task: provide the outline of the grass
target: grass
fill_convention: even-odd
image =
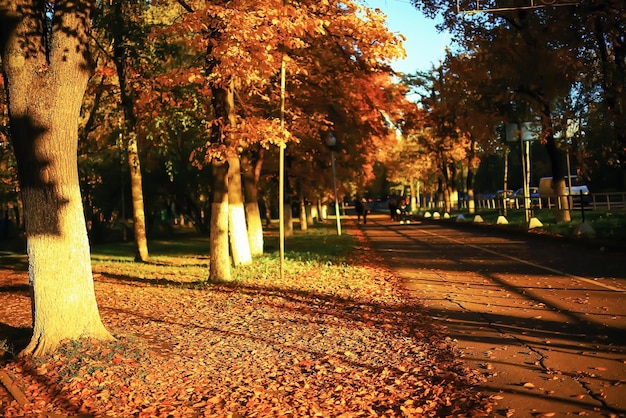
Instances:
[[[167,284],[205,284],[209,273],[209,254],[210,238],[191,229],[179,229],[169,238],[149,240],[150,261],[146,263],[134,263],[134,243],[111,243],[92,247],[92,262],[94,273],[104,274],[126,280],[142,280]],[[333,268],[347,268],[345,261],[354,247],[354,237],[346,234],[338,236],[332,224],[317,224],[306,231],[294,230],[294,235],[285,239],[285,274],[301,275],[316,269],[323,272]],[[280,268],[278,231],[275,226],[265,232],[265,253],[257,257],[251,265],[237,267],[232,270],[237,282],[258,282],[260,278],[271,283],[275,280]]]
[[[95,276],[102,275],[121,280],[175,286],[208,286],[210,237],[198,233],[192,228],[177,228],[169,237],[149,239],[150,262],[144,263],[134,262],[135,242],[116,242],[91,246],[92,268]],[[305,277],[314,275],[318,278],[316,283],[301,280],[297,281],[288,280],[289,288],[299,287],[307,291],[319,290],[317,286],[326,291],[346,295],[358,285],[367,286],[368,275],[362,273],[360,266],[351,264],[346,261],[355,246],[355,237],[348,234],[337,235],[334,222],[314,224],[305,231],[295,228],[292,236],[286,237],[284,271],[286,275]],[[255,257],[252,264],[233,268],[233,276],[237,284],[259,284],[261,280],[264,286],[284,287],[286,283],[279,283],[280,262],[279,255],[279,228],[275,223],[265,230],[265,250],[263,255]],[[27,270],[26,254],[3,251],[0,260],[0,265],[21,270]],[[363,282],[355,283],[351,276],[363,277]],[[336,280],[325,280],[334,276]]]
[[[13,349],[6,339],[2,339],[1,341],[0,339],[0,358],[6,354],[9,353],[7,354],[13,355]]]
[[[621,241],[626,242],[626,211],[618,211],[610,212],[598,210],[585,210],[584,215],[585,223],[589,224],[595,230],[597,239],[606,240]],[[550,234],[567,236],[573,234],[583,221],[583,213],[579,210],[573,210],[571,213],[572,222],[557,222],[556,217],[555,209],[539,209],[534,211],[534,217],[540,220],[543,225],[542,229]],[[525,214],[524,210],[508,209],[506,217],[509,225],[502,225],[503,228],[511,228],[522,229],[526,227]],[[498,217],[502,214],[501,210],[478,210],[477,212],[483,219],[485,223],[496,224]],[[459,212],[463,214],[467,222],[472,222],[474,214],[471,215],[466,212]]]

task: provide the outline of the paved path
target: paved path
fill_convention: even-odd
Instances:
[[[386,215],[368,218],[368,224],[360,226],[372,242],[373,248],[386,254],[389,265],[421,298],[433,317],[447,327],[450,336],[454,338],[465,362],[487,378],[480,389],[497,400],[494,416],[537,417],[562,416],[626,417],[626,255],[596,248],[573,245],[547,237],[542,238],[505,234],[492,230],[465,228],[443,222],[400,224],[391,222]]]

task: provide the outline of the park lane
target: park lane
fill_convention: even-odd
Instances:
[[[376,216],[362,229],[372,242],[372,248],[383,253],[389,265],[422,300],[431,315],[447,328],[468,366],[480,371],[486,378],[481,390],[497,399],[496,416],[560,416],[581,414],[587,416],[626,416],[626,277],[621,254],[550,239],[497,233],[482,229],[467,229],[444,223],[415,223],[408,225],[393,223],[386,217]]]

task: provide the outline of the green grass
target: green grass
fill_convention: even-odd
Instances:
[[[176,228],[172,234],[165,238],[149,239],[150,262],[144,263],[135,262],[135,242],[116,242],[91,246],[92,269],[95,275],[101,274],[116,279],[167,285],[205,286],[209,275],[210,261],[210,236],[200,234],[190,228]],[[362,275],[358,266],[347,266],[346,259],[356,245],[353,237],[345,233],[338,237],[334,221],[310,226],[307,231],[301,231],[296,225],[293,236],[286,237],[284,273],[296,277],[288,287],[299,287],[297,278],[314,274],[319,276],[321,282],[338,272],[347,276],[354,275]],[[263,255],[256,257],[251,265],[233,268],[232,272],[236,282],[243,283],[259,283],[260,278],[269,286],[284,286],[286,283],[278,283],[277,279],[280,273],[279,240],[278,226],[274,223],[264,231],[265,250]],[[0,266],[22,271],[27,271],[27,256],[23,253],[4,251],[0,253]],[[340,278],[338,288],[351,288],[346,282],[353,279],[344,279]]]
[[[620,211],[608,212],[598,210],[594,211],[586,209],[584,213],[585,222],[592,226],[596,233],[596,238],[605,240],[626,241],[626,211]],[[556,217],[555,209],[540,209],[534,211],[534,217],[540,220],[543,225],[542,229],[551,234],[560,235],[572,235],[578,226],[582,223],[583,215],[580,210],[573,210],[571,213],[572,222],[557,222]],[[506,217],[509,225],[502,225],[503,228],[525,229],[526,225],[524,210],[508,209]],[[495,224],[498,218],[503,213],[499,210],[478,210],[476,214],[480,214],[485,222]],[[462,212],[468,223],[472,221],[474,216],[464,212]]]
[[[134,243],[111,243],[92,247],[92,262],[94,273],[105,274],[119,279],[136,280],[166,284],[205,284],[209,274],[209,260],[210,238],[205,235],[201,235],[190,229],[178,229],[169,238],[149,240],[150,261],[146,263],[138,263],[134,261]],[[314,225],[306,231],[295,230],[293,235],[285,239],[285,274],[302,275],[309,274],[313,271],[319,272],[322,277],[338,267],[345,268],[345,260],[354,247],[354,238],[348,234],[337,235],[334,225],[328,223]],[[265,234],[265,251],[263,255],[256,257],[251,265],[233,268],[233,275],[237,282],[253,282],[258,283],[260,279],[276,284],[275,280],[280,271],[279,244],[278,228],[274,225]]]

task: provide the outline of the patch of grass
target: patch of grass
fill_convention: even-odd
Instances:
[[[596,232],[596,238],[605,240],[626,241],[626,212],[622,211],[610,212],[586,209],[584,213],[584,219]],[[539,209],[534,211],[534,216],[542,222],[543,226],[543,230],[551,234],[568,236],[573,234],[583,221],[583,213],[578,209],[571,212],[571,222],[557,222],[556,217],[555,209]],[[525,214],[524,210],[508,209],[506,217],[509,225],[502,225],[503,228],[515,228],[522,229],[526,227]],[[480,214],[485,222],[495,224],[498,218],[503,213],[499,210],[481,210],[476,213]],[[466,212],[461,212],[466,218],[467,222],[471,222],[474,215],[467,214]]]
[[[96,372],[105,371],[113,365],[131,362],[138,362],[148,355],[135,339],[118,336],[116,340],[104,342],[90,339],[69,340],[62,342],[56,352],[43,357],[33,358],[34,365],[39,369],[39,373],[47,372],[47,367],[52,367],[58,370],[58,378],[60,382],[66,383],[75,378],[79,378],[85,374],[92,375]]]
[[[210,238],[189,229],[176,230],[169,238],[149,240],[150,259],[148,263],[134,263],[134,243],[116,243],[94,246],[92,250],[92,263],[94,272],[121,279],[167,284],[202,284],[206,282],[209,272],[209,260]],[[285,274],[301,277],[311,276],[311,272],[320,272],[322,277],[333,274],[333,269],[344,264],[355,244],[354,238],[346,233],[338,237],[334,223],[315,224],[306,231],[294,229],[294,235],[285,238]],[[255,258],[251,265],[235,267],[232,272],[236,282],[258,284],[261,279],[266,285],[277,285],[280,267],[279,252],[279,237],[277,226],[273,225],[265,232],[265,254]]]
[[[5,339],[1,340],[0,341],[0,358],[8,356],[12,356],[11,357],[15,355],[14,350],[11,344]]]

